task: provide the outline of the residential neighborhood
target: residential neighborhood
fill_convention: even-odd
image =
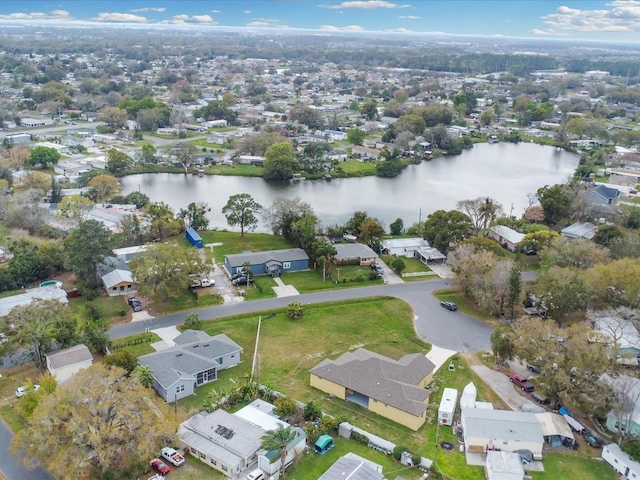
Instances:
[[[449,479],[478,480],[634,479],[640,472],[640,96],[636,46],[562,39],[459,37],[455,35],[276,28],[265,19],[246,27],[213,27],[219,11],[156,20],[169,8],[134,4],[126,15],[99,12],[85,22],[62,14],[1,13],[0,68],[0,449],[6,452],[0,478],[192,479],[403,480]],[[352,9],[402,11],[423,6],[364,0],[316,6],[355,19]]]

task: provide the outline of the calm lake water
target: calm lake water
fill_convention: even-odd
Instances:
[[[259,178],[173,174],[143,174],[128,176],[121,179],[124,194],[137,190],[144,192],[154,201],[167,203],[177,211],[192,202],[205,201],[210,205],[210,228],[229,228],[221,211],[231,195],[247,192],[264,207],[270,207],[274,199],[279,196],[290,198],[299,197],[311,205],[324,226],[345,223],[355,211],[364,211],[382,221],[386,227],[397,218],[402,218],[406,227],[438,209],[453,210],[457,201],[485,196],[493,197],[503,205],[506,213],[520,216],[528,204],[527,195],[546,185],[564,183],[577,167],[579,159],[577,155],[554,148],[527,143],[516,144],[500,143],[496,144],[479,144],[457,156],[441,158],[408,167],[397,177],[391,179],[374,177],[292,182],[275,183]],[[269,231],[262,220],[257,231]]]

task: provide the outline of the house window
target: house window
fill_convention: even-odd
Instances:
[[[113,291],[117,291],[117,287],[113,287],[112,289]]]
[[[179,393],[184,391],[185,387],[184,385],[180,385],[176,387],[176,393]]]
[[[283,262],[282,267],[284,269],[290,269],[291,267],[291,263],[289,262]]]
[[[626,429],[624,424],[620,424],[617,420],[615,423],[615,428],[622,432],[624,432]]]
[[[223,465],[224,466],[221,466],[222,471],[227,472],[228,470],[228,468],[227,467]]]
[[[132,287],[132,285],[130,284],[126,286],[128,287],[126,288],[131,289]]]
[[[200,459],[206,459],[206,455],[202,453],[199,454]]]
[[[215,466],[217,465],[217,462],[213,459],[211,459],[211,464]]]
[[[197,455],[197,450],[193,448],[190,448],[191,453],[195,455],[196,453]]]

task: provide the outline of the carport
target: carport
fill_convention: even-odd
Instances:
[[[357,404],[367,409],[369,408],[369,397],[360,393],[347,389],[345,397],[346,400]]]
[[[564,438],[576,441],[569,425],[564,417],[560,415],[548,412],[535,414],[540,424],[543,436],[546,442],[553,448],[562,447]]]

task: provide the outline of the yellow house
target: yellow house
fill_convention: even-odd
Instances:
[[[430,392],[426,387],[432,381],[434,366],[423,354],[408,354],[397,361],[361,348],[353,352],[347,352],[335,360],[325,359],[310,370],[310,385],[338,398],[356,403],[369,410],[417,431],[424,423]]]

